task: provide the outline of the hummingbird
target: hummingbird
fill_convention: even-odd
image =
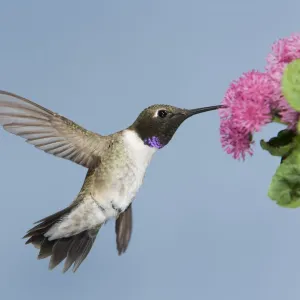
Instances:
[[[16,94],[0,90],[0,123],[6,131],[24,138],[26,142],[47,153],[73,162],[87,169],[86,177],[80,191],[72,203],[64,209],[42,219],[36,222],[34,227],[26,232],[26,244],[31,244],[39,250],[38,259],[50,257],[49,266],[50,271],[64,261],[63,272],[68,271],[72,267],[74,273],[88,255],[94,243],[100,228],[109,220],[115,220],[116,245],[119,256],[127,250],[131,238],[133,217],[132,212],[132,203],[138,191],[144,180],[146,170],[154,154],[168,144],[181,124],[187,119],[195,115],[225,107],[221,105],[192,109],[184,109],[169,105],[156,104],[144,109],[133,123],[125,129],[109,135],[101,135],[85,129],[69,119]]]

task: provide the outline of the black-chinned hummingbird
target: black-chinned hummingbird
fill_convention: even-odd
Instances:
[[[86,257],[91,249],[100,228],[110,219],[115,219],[116,242],[119,255],[126,251],[131,237],[132,225],[132,202],[143,181],[146,169],[156,151],[167,145],[180,125],[191,116],[201,113],[218,109],[223,106],[219,105],[195,109],[183,109],[168,105],[154,105],[143,110],[131,126],[125,129],[107,136],[103,136],[85,129],[68,119],[18,95],[4,91],[0,91],[0,123],[6,131],[25,138],[27,142],[48,153],[74,162],[88,169],[86,177],[80,192],[72,203],[66,208],[35,223],[37,225],[28,231],[24,238],[28,238],[26,244],[32,244],[39,249],[38,259],[42,259],[50,256],[49,269],[52,269],[65,260],[63,272],[67,271],[73,264],[74,273]]]

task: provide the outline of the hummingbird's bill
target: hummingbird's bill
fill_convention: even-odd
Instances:
[[[224,105],[215,105],[217,106],[212,106],[200,108],[193,109],[187,110],[188,117],[190,117],[194,115],[210,111],[215,110],[222,108],[226,108],[225,107]]]

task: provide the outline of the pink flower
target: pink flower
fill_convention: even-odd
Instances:
[[[284,97],[281,90],[281,81],[284,70],[287,64],[296,59],[300,58],[300,35],[298,32],[297,34],[293,34],[289,37],[280,39],[272,45],[272,51],[267,57],[267,62],[266,71],[274,81],[274,83],[276,86],[279,96],[273,104],[273,108],[278,111],[279,116],[280,116],[282,121],[288,125],[288,128],[293,129],[295,128],[299,118],[299,113],[290,107],[287,101]]]
[[[282,76],[285,68],[287,64],[288,63],[284,63],[280,62],[282,63],[272,64],[267,64],[266,69],[267,72],[274,81],[278,84],[278,88],[280,88]]]
[[[291,108],[282,93],[281,86],[281,81],[284,70],[287,64],[296,59],[300,58],[300,34],[292,34],[290,37],[281,39],[275,42],[272,47],[272,51],[267,57],[266,73],[262,73],[254,70],[243,74],[238,80],[232,82],[229,87],[222,102],[228,108],[219,110],[221,121],[220,130],[222,146],[228,154],[232,154],[235,159],[245,159],[246,154],[252,155],[253,151],[251,147],[253,133],[260,131],[261,127],[271,122],[274,116],[276,116],[291,129],[295,129],[297,123],[299,119],[300,114]]]
[[[222,104],[227,106],[228,108],[220,110],[221,124],[220,130],[222,147],[225,148],[226,152],[232,154],[234,158],[241,158],[245,159],[245,154],[252,154],[250,137],[254,132],[258,132],[261,128],[263,126],[272,121],[272,106],[274,99],[278,97],[276,86],[268,74],[253,70],[244,74],[237,80],[232,82],[223,99]]]
[[[277,113],[280,117],[282,122],[286,124],[287,124],[288,128],[294,130],[296,129],[296,126],[299,119],[299,113],[292,108],[290,106],[286,100],[283,95],[279,95],[281,96],[276,100],[278,101],[274,101],[273,106],[273,110],[277,112]]]
[[[223,120],[220,127],[221,141],[222,146],[228,154],[232,154],[234,159],[245,159],[246,154],[253,155],[253,151],[251,147],[252,141],[251,143],[250,135],[245,128],[241,128],[235,125],[233,121],[229,119],[227,120]]]
[[[273,44],[272,47],[272,51],[267,57],[267,59],[268,65],[274,65],[282,63],[289,63],[293,60],[299,58],[300,58],[300,34],[298,33],[294,33],[289,37],[280,39]]]

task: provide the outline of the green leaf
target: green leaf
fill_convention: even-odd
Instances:
[[[286,159],[285,160],[292,164],[300,165],[300,136],[298,135],[294,137],[293,142],[293,150],[291,150],[291,152],[286,155]]]
[[[260,141],[261,148],[269,152],[271,155],[276,156],[281,156],[279,157],[285,156],[290,152],[291,152],[295,145],[294,144],[295,133],[293,131],[289,130],[283,130],[278,133],[277,137],[272,138],[267,142],[263,140]]]
[[[296,208],[300,206],[300,164],[295,164],[288,158],[279,166],[274,176],[273,176],[271,184],[269,188],[268,195],[272,200],[276,201],[279,206],[290,208]],[[296,155],[300,155],[298,151]]]
[[[292,148],[292,144],[288,145],[277,148],[269,146],[269,144],[263,140],[262,141],[261,139],[260,144],[262,148],[263,149],[267,151],[272,155],[281,157],[286,155]]]
[[[300,111],[300,59],[296,59],[287,65],[284,71],[281,83],[282,91],[284,96],[292,108],[293,108],[298,111]]]

